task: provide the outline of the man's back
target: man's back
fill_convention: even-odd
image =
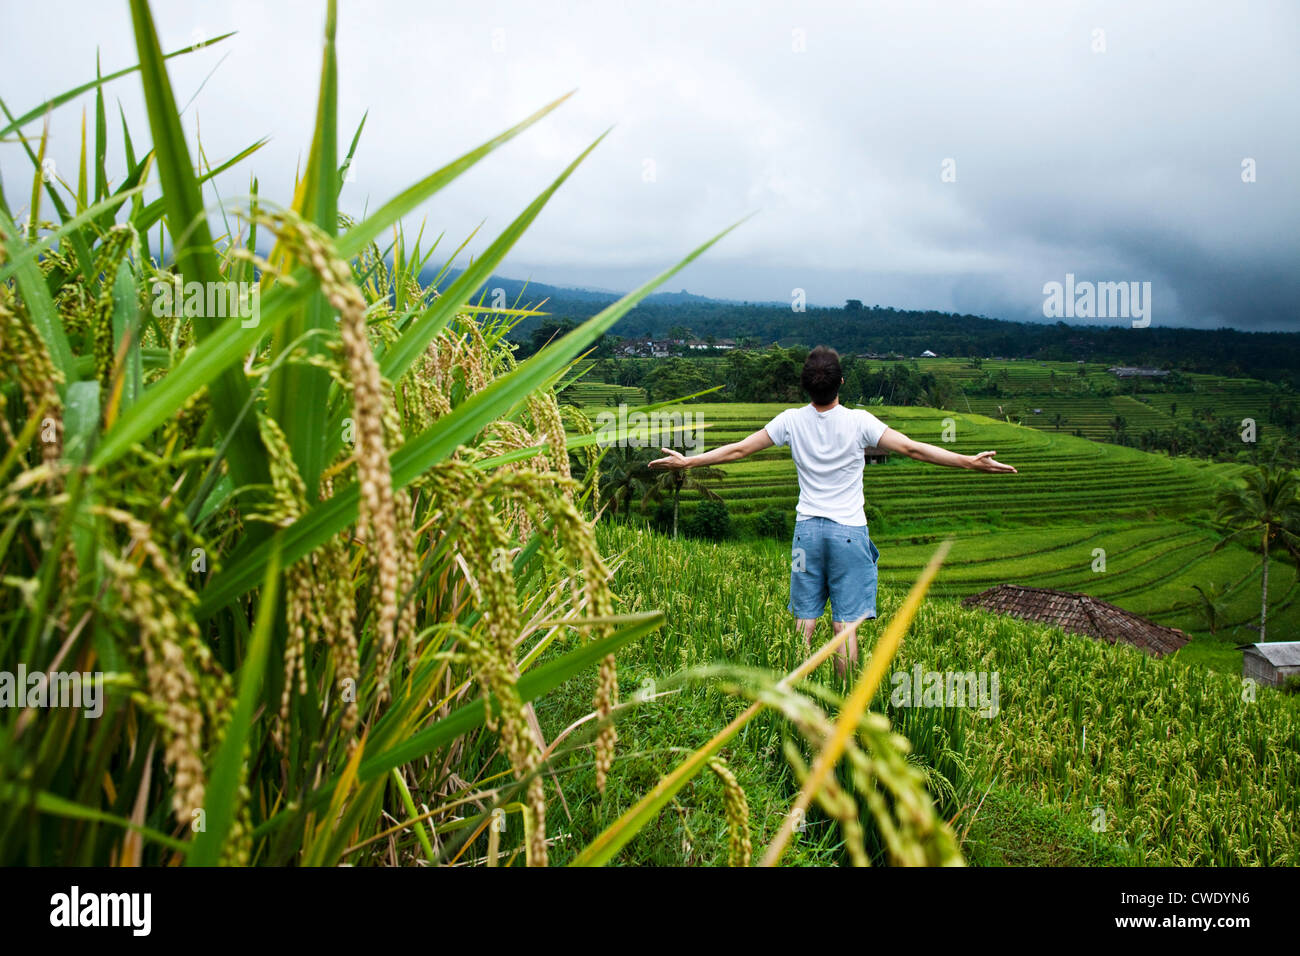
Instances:
[[[765,427],[774,445],[789,446],[797,468],[800,490],[797,518],[824,517],[845,525],[863,526],[867,524],[863,504],[863,448],[875,446],[888,427],[868,411],[848,409],[838,404],[823,412],[810,404],[782,412]]]

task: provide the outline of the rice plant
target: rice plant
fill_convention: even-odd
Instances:
[[[989,816],[983,798],[1021,797],[1096,843],[1096,859],[1114,856],[1127,864],[1191,866],[1295,865],[1300,857],[1300,700],[1292,695],[1174,659],[1155,659],[1128,645],[1113,644],[933,598],[920,608],[893,663],[902,676],[917,668],[1000,674],[1000,706],[992,717],[961,707],[894,706],[885,692],[875,706],[909,742],[908,758],[922,773],[939,815],[961,833]],[[669,621],[654,641],[630,646],[620,659],[628,685],[725,658],[736,668],[765,672],[790,670],[804,658],[803,642],[789,626],[783,595],[765,584],[788,569],[787,551],[776,547],[649,538],[617,523],[600,530],[605,549],[621,555],[614,584],[633,612],[655,601]],[[769,752],[787,747],[783,727],[770,718],[757,718],[726,755],[741,781],[777,776]],[[627,731],[627,746],[648,747],[650,739],[671,740],[671,727],[646,722]],[[886,844],[864,813],[864,845],[869,857],[886,856]],[[886,583],[878,593],[882,620],[898,613],[900,592]],[[840,697],[823,688],[814,693],[831,714],[840,708]],[[807,765],[817,750],[798,741],[797,758]],[[825,831],[818,816],[801,840]],[[708,702],[730,720],[725,700]],[[1015,840],[1015,830],[1001,830],[994,837]]]
[[[130,176],[114,186],[104,172],[109,133],[102,78],[52,101],[95,90],[94,138],[81,143],[95,173],[72,190],[41,175],[46,136],[33,144],[25,130],[44,111],[9,117],[4,133],[24,146],[36,169],[26,226],[19,228],[4,197],[0,350],[3,356],[3,644],[3,669],[51,686],[56,673],[103,674],[102,713],[89,720],[76,708],[0,709],[0,860],[35,863],[303,863],[448,861],[489,817],[532,865],[547,862],[546,798],[530,701],[585,666],[602,673],[595,711],[606,715],[618,701],[613,649],[656,625],[658,615],[612,616],[607,572],[584,514],[586,490],[573,478],[554,383],[583,348],[655,285],[643,287],[543,354],[517,367],[503,336],[529,309],[481,310],[468,299],[589,150],[580,155],[455,283],[436,289],[419,278],[434,249],[381,238],[410,210],[558,106],[554,103],[415,184],[360,222],[338,212],[343,166],[337,131],[333,4],[328,9],[317,120],[307,166],[291,203],[278,207],[252,186],[248,202],[219,205],[224,234],[213,234],[202,190],[215,171],[193,164],[146,2],[130,6],[145,92],[154,147],[140,156],[124,123],[120,140]],[[607,725],[596,743],[597,759],[608,765],[616,733]],[[229,312],[209,307],[230,288]],[[154,176],[161,198],[142,200]],[[42,199],[58,221],[41,220]]]
[[[583,350],[657,286],[707,249],[719,236],[521,364],[505,336],[533,307],[486,309],[470,299],[599,139],[584,151],[451,283],[421,278],[436,249],[403,234],[400,218],[563,103],[563,97],[415,183],[362,219],[339,210],[344,174],[362,130],[340,156],[334,2],[327,5],[314,136],[294,196],[283,205],[261,194],[253,176],[246,200],[212,201],[212,178],[257,154],[257,141],[213,167],[187,144],[165,62],[226,38],[163,54],[147,0],[129,2],[139,64],[89,82],[15,117],[4,103],[4,138],[25,150],[35,170],[22,224],[0,191],[0,675],[0,864],[546,865],[555,844],[549,810],[561,785],[552,767],[561,754],[584,753],[599,793],[617,771],[618,651],[660,626],[655,609],[617,613],[609,566],[594,540],[599,458],[589,423],[554,399]],[[32,132],[49,111],[93,90],[93,134],[83,133],[77,185],[44,175],[48,130]],[[129,174],[116,184],[105,173],[111,135],[103,87],[136,74],[145,94],[152,146],[145,149],[123,121],[118,142]],[[583,734],[544,738],[533,703],[584,671],[597,675]],[[751,859],[744,793],[712,754],[691,763],[722,781],[736,864]]]

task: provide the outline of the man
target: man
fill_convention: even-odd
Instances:
[[[739,460],[774,445],[791,447],[800,488],[793,542],[789,608],[808,644],[829,597],[834,634],[876,615],[877,559],[880,554],[869,537],[864,508],[863,485],[864,448],[876,447],[930,463],[992,473],[1016,473],[1016,468],[994,460],[994,450],[967,456],[908,438],[864,410],[850,410],[838,403],[838,391],[844,380],[836,351],[820,346],[811,351],[802,370],[801,383],[812,404],[782,412],[764,428],[739,441],[690,458],[664,447],[667,457],[650,462],[650,468],[678,469],[716,465]],[[855,629],[835,657],[836,672],[842,675],[859,661]]]

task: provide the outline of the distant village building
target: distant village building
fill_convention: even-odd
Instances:
[[[936,353],[932,351],[927,349],[921,353],[921,357],[937,357]]]
[[[671,353],[672,342],[668,340],[653,340],[644,338],[625,341],[615,349],[615,354],[622,357],[668,357]]]
[[[883,464],[888,460],[890,453],[888,450],[874,447],[869,447],[864,450],[865,461],[867,465]]]
[[[619,344],[614,350],[615,356],[624,357],[661,358],[670,356],[675,348],[685,348],[691,350],[706,350],[713,349],[725,351],[737,348],[735,340],[727,338],[717,340],[712,345],[702,340],[637,338],[625,341]]]
[[[962,600],[964,606],[982,608],[1021,619],[1055,625],[1070,633],[1083,634],[1111,644],[1126,643],[1157,657],[1175,652],[1191,639],[1181,630],[1160,625],[1089,595],[1006,584],[1002,584]]]
[[[1164,377],[1170,374],[1168,370],[1146,367],[1113,366],[1107,370],[1118,378],[1144,377],[1149,378]]]
[[[1242,673],[1243,678],[1250,678],[1261,684],[1280,687],[1288,677],[1300,676],[1300,641],[1270,642],[1241,645],[1243,652],[1243,662]]]

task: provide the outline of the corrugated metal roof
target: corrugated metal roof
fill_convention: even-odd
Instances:
[[[963,605],[981,607],[1023,619],[1056,625],[1069,632],[1079,633],[1112,643],[1125,642],[1155,656],[1172,653],[1190,641],[1188,635],[1177,629],[1159,625],[1116,606],[1087,595],[1048,589],[1002,584],[963,599]]]
[[[1300,666],[1300,642],[1293,641],[1289,642],[1267,642],[1247,645],[1247,652],[1254,651],[1258,653],[1275,667],[1290,666]]]

